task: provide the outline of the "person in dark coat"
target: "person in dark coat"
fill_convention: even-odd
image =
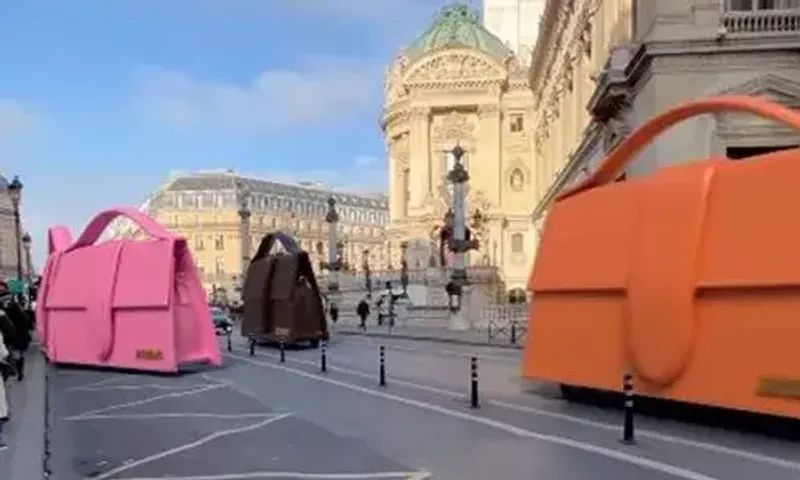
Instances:
[[[24,378],[25,354],[30,344],[32,337],[32,330],[33,326],[29,315],[16,299],[6,301],[2,308],[6,315],[6,322],[11,324],[8,336],[4,330],[4,337],[6,340],[6,344],[10,352],[10,359],[15,367],[18,381],[22,381]]]
[[[362,298],[362,299],[357,306],[356,312],[360,320],[359,328],[366,333],[366,322],[368,317],[370,313],[370,308],[366,298]]]

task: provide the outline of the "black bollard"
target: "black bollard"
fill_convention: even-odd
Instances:
[[[321,344],[321,350],[320,348],[321,354],[321,362],[320,366],[322,374],[327,372],[327,366],[326,347],[326,343],[324,342],[322,343]]]
[[[472,408],[479,408],[478,380],[478,368],[477,357],[471,357],[470,362],[470,404]]]
[[[381,345],[379,348],[379,386],[386,386],[386,382],[385,359],[385,347]]]
[[[255,354],[255,340],[251,339],[249,342],[249,352],[250,356],[254,356]]]
[[[283,341],[281,341],[280,343],[279,341],[280,361],[281,363],[285,363],[285,345]]]
[[[622,443],[630,445],[635,444],[634,423],[634,395],[633,375],[627,371],[623,376],[624,417],[623,434]]]
[[[511,322],[511,327],[510,342],[512,345],[516,345],[517,341],[517,336],[516,321]]]
[[[231,352],[232,350],[232,342],[231,335],[229,332],[227,335],[227,348],[228,352]]]

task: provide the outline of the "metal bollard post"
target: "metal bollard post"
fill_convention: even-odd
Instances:
[[[249,344],[249,352],[250,356],[254,356],[255,354],[255,341],[254,339],[250,339]]]
[[[517,336],[516,321],[512,321],[511,326],[510,342],[512,345],[516,345],[517,341]]]
[[[229,332],[227,335],[227,351],[230,352],[232,351],[232,342],[231,335]]]
[[[472,408],[479,408],[478,380],[478,368],[477,357],[471,357],[470,362],[470,404]]]
[[[634,396],[633,373],[627,372],[623,375],[624,417],[623,434],[622,443],[630,445],[635,444],[634,423]]]
[[[327,366],[326,347],[326,343],[322,341],[320,350],[321,352],[321,362],[320,366],[322,374],[327,372]]]
[[[280,343],[279,341],[280,361],[281,363],[285,363],[285,345],[283,341],[281,341]]]
[[[386,386],[386,382],[385,359],[385,346],[381,345],[379,348],[379,386]]]

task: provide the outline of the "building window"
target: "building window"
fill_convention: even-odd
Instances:
[[[740,160],[752,157],[789,149],[797,148],[797,145],[785,145],[781,146],[769,146],[747,147],[728,147],[726,150],[726,156],[733,160]]]
[[[511,250],[513,254],[520,254],[524,253],[524,237],[522,233],[516,233],[511,236]]]
[[[199,278],[204,279],[206,275],[204,266],[197,264],[196,267]]]
[[[215,261],[215,275],[218,277],[223,277],[225,274],[225,270],[224,259],[221,257],[217,257]]]
[[[204,240],[202,235],[198,235],[196,236],[195,237],[195,251],[203,251],[204,249]]]
[[[215,238],[214,242],[215,246],[215,250],[224,250],[225,247],[224,242],[224,235],[217,235]]]
[[[514,133],[518,133],[524,131],[524,116],[521,114],[511,114],[509,121],[509,126],[510,132]]]

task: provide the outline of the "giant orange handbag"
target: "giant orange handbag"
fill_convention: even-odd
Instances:
[[[642,148],[670,126],[696,115],[734,111],[748,112],[800,130],[800,113],[756,97],[728,96],[696,101],[674,108],[643,125],[610,153],[595,173],[576,187],[560,195],[549,210],[529,284],[534,297],[523,364],[523,377],[573,386],[615,391],[621,389],[623,371],[631,370],[642,395],[713,406],[800,418],[800,171],[800,149],[795,148],[734,162],[724,156],[663,168],[649,176],[614,183],[614,179]]]

